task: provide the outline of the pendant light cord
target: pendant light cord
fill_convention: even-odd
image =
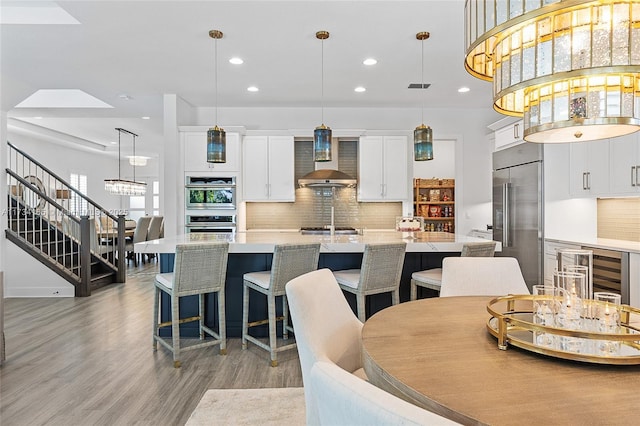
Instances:
[[[121,180],[121,134],[122,132],[119,128],[118,130],[118,180]]]
[[[322,39],[321,42],[321,122],[324,126],[324,39]]]
[[[217,55],[217,46],[218,40],[216,37],[214,45],[214,70],[215,76],[214,74],[215,94],[215,118],[214,120],[216,127],[218,123],[218,118],[217,120],[218,114],[218,78]]]
[[[422,56],[421,65],[421,90],[425,91],[424,90],[424,40],[421,40],[421,52]],[[423,92],[422,99],[422,103],[421,120],[421,124],[424,124],[424,100],[425,96]]]
[[[137,136],[133,135],[133,155],[134,159],[133,170],[133,181],[136,182],[136,168],[135,164],[136,158],[136,151],[135,147],[136,145],[135,140],[136,142],[136,137]]]

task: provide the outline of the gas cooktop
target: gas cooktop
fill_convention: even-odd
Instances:
[[[304,227],[300,229],[302,235],[330,235],[330,229],[321,227]],[[356,229],[349,227],[335,227],[335,234],[349,235],[353,235],[357,234]]]

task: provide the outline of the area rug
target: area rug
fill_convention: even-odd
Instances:
[[[264,388],[260,389],[209,389],[203,396],[188,420],[185,426],[223,425],[259,425],[263,426],[290,425],[305,425],[305,405],[303,388]]]

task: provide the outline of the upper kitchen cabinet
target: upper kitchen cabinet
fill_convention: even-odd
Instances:
[[[570,194],[575,197],[596,196],[609,193],[609,139],[586,142],[577,142],[571,143],[570,150]]]
[[[516,122],[496,130],[494,134],[495,136],[495,150],[498,150],[513,144],[523,142],[523,119]]]
[[[610,158],[611,176],[610,185],[612,194],[635,194],[640,193],[640,139],[637,132],[623,136],[614,139],[610,139]]]
[[[181,142],[184,148],[184,172],[236,172],[240,170],[240,139],[238,133],[226,133],[226,163],[207,163],[207,135],[206,131],[192,132],[181,132]]]
[[[243,189],[244,201],[268,201],[291,202],[295,201],[294,136],[244,136],[243,141]]]
[[[367,136],[360,138],[358,154],[359,173],[358,190],[358,201],[364,202],[371,201],[406,201],[410,199],[409,191],[408,160],[408,142],[406,136]]]

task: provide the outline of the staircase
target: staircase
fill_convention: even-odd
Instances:
[[[9,152],[9,166],[6,170],[7,174],[9,204],[8,225],[6,231],[6,238],[12,242],[73,285],[76,297],[90,296],[92,290],[113,283],[124,283],[126,278],[125,265],[124,234],[124,215],[115,216],[81,193],[33,158],[8,142]]]

